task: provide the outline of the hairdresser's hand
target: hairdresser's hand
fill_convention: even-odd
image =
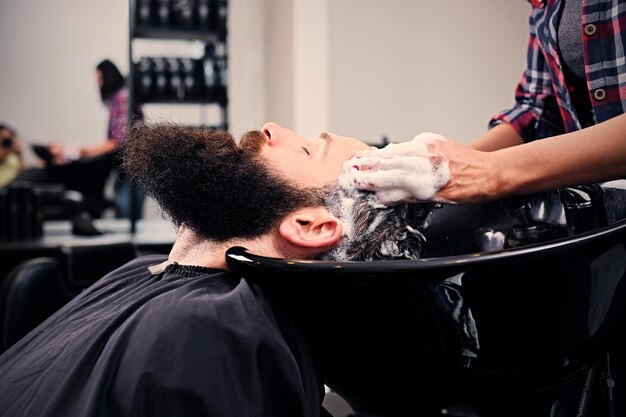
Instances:
[[[439,145],[447,140],[441,136],[431,133],[422,133],[410,141],[396,144],[391,144],[382,149],[375,150],[369,153],[357,155],[351,162],[354,185],[358,188],[364,190],[374,191],[378,201],[386,205],[408,202],[414,202],[440,200],[435,194],[449,181],[449,166],[447,158],[439,151]]]
[[[452,203],[468,203],[493,199],[496,195],[498,167],[497,160],[492,154],[474,150],[432,133],[424,133],[415,137],[412,141],[393,145],[354,158],[352,174],[355,186],[360,189],[374,191],[378,200],[383,204],[390,205],[405,202],[421,202],[432,201]]]
[[[494,200],[503,197],[503,174],[507,169],[502,163],[497,152],[482,152],[460,144],[452,140],[439,143],[438,150],[449,163],[450,178],[443,188],[435,196],[441,201],[446,201],[456,203],[474,203]]]

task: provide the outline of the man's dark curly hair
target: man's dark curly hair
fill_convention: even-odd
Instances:
[[[271,171],[258,153],[265,139],[260,131],[247,132],[239,145],[230,133],[164,123],[151,125],[139,125],[132,128],[121,147],[122,169],[152,197],[177,226],[184,224],[203,237],[220,242],[235,238],[249,238],[261,235],[267,232],[290,212],[304,207],[322,205],[324,192],[320,189],[299,189],[288,180]]]

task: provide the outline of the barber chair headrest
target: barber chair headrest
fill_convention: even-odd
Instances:
[[[66,284],[71,288],[84,289],[95,282],[111,271],[121,266],[136,257],[136,250],[133,242],[123,242],[114,242],[98,244],[82,245],[65,245],[60,248],[65,268],[65,276]]]

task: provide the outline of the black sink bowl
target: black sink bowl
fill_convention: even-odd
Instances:
[[[499,202],[478,206],[444,206],[434,211],[425,232],[433,247],[425,247],[426,258],[408,261],[342,262],[286,260],[257,256],[241,248],[231,248],[227,254],[228,266],[272,292],[287,306],[306,331],[318,353],[326,385],[344,397],[356,411],[378,415],[438,415],[442,408],[467,405],[479,416],[531,415],[536,416],[568,415],[563,398],[570,398],[590,369],[600,368],[623,326],[625,314],[626,238],[626,208],[611,206],[611,224],[577,235],[520,247],[479,252],[481,231],[492,226],[505,229],[510,223]]]

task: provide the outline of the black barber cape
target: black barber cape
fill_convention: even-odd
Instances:
[[[152,274],[147,267],[163,262],[166,258],[153,255],[139,258],[104,277],[0,356],[0,416],[38,417],[145,416],[319,416],[323,388],[307,346],[284,312],[258,287],[228,272],[193,266],[169,265],[160,273]]]

